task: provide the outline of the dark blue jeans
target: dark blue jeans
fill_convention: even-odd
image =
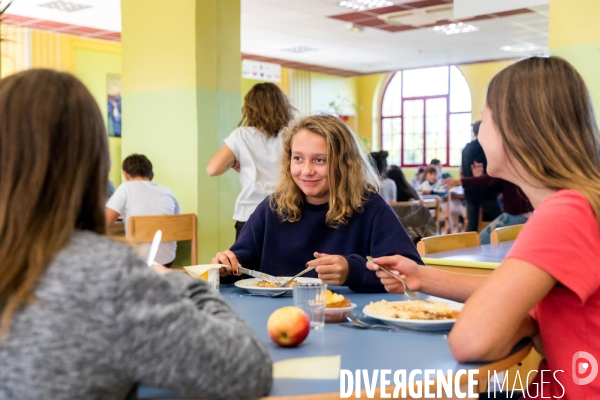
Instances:
[[[479,216],[479,211],[481,207],[483,210],[483,220],[487,221],[491,221],[498,217],[502,213],[498,199],[494,198],[481,200],[476,200],[466,199],[467,207],[468,224],[466,232],[478,232]]]

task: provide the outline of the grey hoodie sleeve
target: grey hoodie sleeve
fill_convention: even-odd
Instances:
[[[181,272],[176,271],[159,276],[132,255],[117,278],[114,309],[118,335],[114,339],[116,352],[114,362],[135,381],[174,391],[182,395],[215,399],[254,399],[268,394],[272,383],[272,362],[264,344],[241,318],[235,314],[220,296],[202,280],[193,279]]]

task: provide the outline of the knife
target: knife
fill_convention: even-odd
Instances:
[[[240,265],[238,268],[239,272],[270,282],[277,283],[281,283],[283,282],[282,278],[276,277],[254,270],[244,268]]]

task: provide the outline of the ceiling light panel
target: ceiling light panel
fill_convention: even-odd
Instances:
[[[446,25],[435,26],[431,29],[437,33],[448,35],[463,33],[467,33],[477,31],[480,29],[474,25],[466,24],[461,22],[457,22],[459,23],[454,23]]]
[[[386,0],[343,0],[338,3],[339,6],[358,11],[383,7],[395,5],[392,1]]]
[[[312,51],[316,51],[318,49],[305,46],[296,46],[296,47],[281,49],[284,51],[295,53],[303,53]]]
[[[79,11],[87,8],[91,8],[91,5],[79,4],[67,1],[59,0],[54,1],[42,4],[39,4],[40,7],[44,7],[60,11],[69,12],[69,13]]]

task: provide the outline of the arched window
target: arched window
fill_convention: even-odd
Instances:
[[[457,166],[461,164],[462,149],[471,139],[471,97],[467,83],[459,69],[454,66],[400,71],[395,73],[384,91],[381,114],[381,148],[389,152],[388,165],[413,166],[427,165],[432,159],[437,158],[446,166]]]

